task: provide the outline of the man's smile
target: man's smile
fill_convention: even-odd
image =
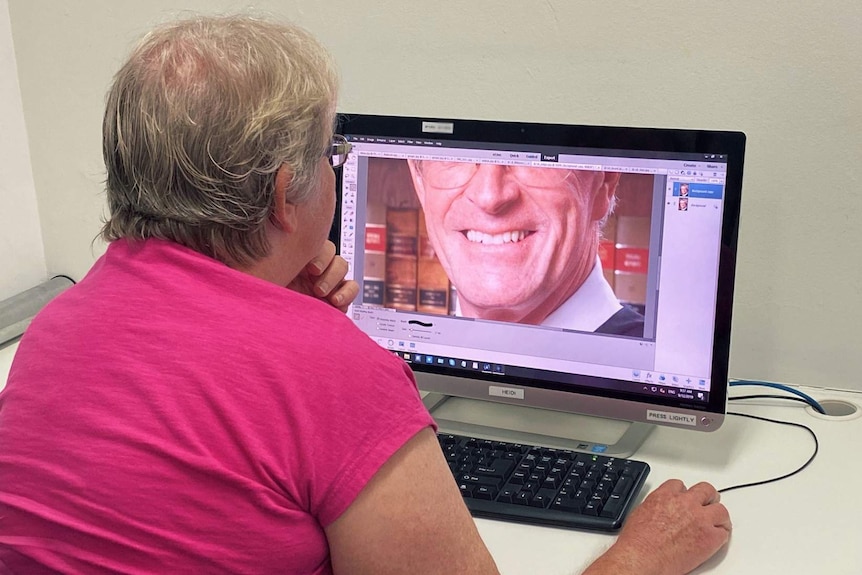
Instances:
[[[469,242],[490,245],[497,245],[509,243],[518,243],[534,233],[534,231],[528,230],[513,230],[495,234],[491,234],[471,229],[461,231]]]

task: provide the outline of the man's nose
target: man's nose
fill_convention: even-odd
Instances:
[[[484,211],[491,214],[497,214],[503,212],[520,198],[520,187],[514,178],[508,177],[506,167],[497,165],[480,165],[476,173],[469,183],[465,191],[466,197]]]

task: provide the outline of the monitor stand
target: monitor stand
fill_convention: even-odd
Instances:
[[[501,441],[530,444],[619,457],[629,457],[635,452],[655,426],[651,424],[632,422],[561,412],[545,409],[463,398],[434,393],[429,393],[422,398],[424,403],[435,420],[441,432],[473,436]]]

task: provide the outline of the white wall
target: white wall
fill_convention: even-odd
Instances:
[[[30,160],[30,155],[19,87],[7,0],[0,0],[0,301],[40,284],[48,278]]]
[[[253,5],[297,21],[317,34],[334,52],[343,72],[342,111],[537,121],[743,130],[748,136],[731,367],[732,376],[862,390],[862,313],[857,303],[862,293],[862,268],[860,264],[862,200],[859,171],[862,142],[862,32],[862,2],[839,0],[827,3],[732,0],[721,2],[589,2],[584,0],[435,2],[318,0],[266,0]],[[49,270],[80,277],[104,246],[90,243],[99,230],[102,210],[100,138],[101,106],[110,78],[138,33],[176,13],[177,0],[53,2],[49,0],[9,0]],[[244,7],[241,3],[213,0],[186,0],[183,9],[227,11]]]

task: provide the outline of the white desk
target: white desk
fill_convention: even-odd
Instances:
[[[827,420],[812,415],[801,403],[766,400],[731,402],[729,410],[806,424],[818,434],[821,450],[813,463],[800,474],[780,482],[726,493],[723,497],[734,522],[734,533],[727,549],[696,572],[743,575],[791,574],[862,575],[862,495],[858,490],[862,484],[862,410],[853,419]],[[680,478],[689,485],[705,479],[720,487],[778,476],[799,467],[813,451],[813,441],[804,430],[729,415],[723,427],[715,433],[698,433],[658,427],[633,457],[647,462],[653,467],[645,488],[649,491],[668,478]],[[476,519],[476,523],[503,575],[569,575],[577,572],[613,542],[613,536]],[[803,390],[821,401],[829,399],[846,400],[862,407],[862,394],[807,388]],[[0,389],[5,382],[17,344],[0,349]],[[771,392],[757,388],[744,388],[745,393]]]
[[[819,437],[820,451],[813,463],[799,474],[779,482],[727,492],[721,499],[731,512],[734,528],[729,546],[695,572],[702,574],[787,574],[862,575],[862,494],[858,491],[862,485],[862,410],[853,419],[825,420],[809,413],[803,404],[788,401],[750,400],[730,403],[729,410],[809,425]],[[805,430],[730,415],[721,429],[709,434],[658,427],[632,458],[648,462],[652,469],[644,490],[651,490],[667,479],[679,478],[689,485],[705,479],[719,488],[770,478],[792,471],[807,460],[814,448],[813,440]],[[578,572],[614,541],[612,536],[478,519],[476,525],[504,575],[567,575]],[[862,394],[807,388],[802,389],[819,401],[830,399],[850,401],[862,407]],[[733,389],[732,394],[771,393],[768,389],[750,387]]]

